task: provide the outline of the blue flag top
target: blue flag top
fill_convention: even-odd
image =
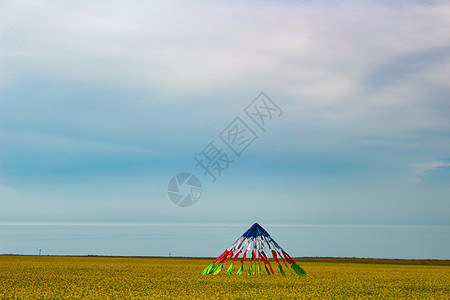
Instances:
[[[253,238],[251,239],[261,236],[266,236],[266,237],[270,236],[266,230],[257,223],[254,223],[242,236],[242,237],[247,238]]]

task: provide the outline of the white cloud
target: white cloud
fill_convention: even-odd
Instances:
[[[286,108],[285,123],[294,138],[280,137],[280,143],[296,143],[294,151],[303,146],[302,130],[309,130],[309,143],[333,152],[340,146],[349,149],[364,142],[379,145],[381,150],[392,149],[394,145],[405,149],[431,147],[413,132],[420,130],[447,131],[450,126],[447,115],[449,86],[447,76],[450,71],[450,62],[447,45],[450,34],[450,4],[444,1],[427,4],[407,2],[317,4],[313,2],[235,2],[225,1],[208,3],[197,1],[184,2],[172,1],[157,2],[137,1],[130,3],[115,1],[64,3],[49,1],[14,1],[3,5],[1,50],[6,83],[14,83],[32,77],[104,84],[120,88],[131,88],[148,94],[148,103],[174,98],[184,101],[211,96],[211,100],[197,112],[204,120],[189,117],[181,126],[199,128],[222,112],[225,104],[217,104],[216,96],[230,93],[255,94],[263,88]],[[137,107],[135,99],[127,99],[105,114],[109,103],[102,103],[98,112],[89,111],[88,115],[106,125],[100,129],[88,122],[80,122],[76,117],[89,110],[83,103],[73,115],[63,110],[56,123],[91,132],[101,131],[102,136],[136,134],[143,126],[150,139],[158,139],[159,129],[170,127],[169,120],[175,123],[186,106],[141,106],[121,120],[116,117],[123,107]],[[434,148],[432,157],[444,157],[448,142],[442,141],[432,147],[441,147],[438,154]],[[230,98],[225,105],[241,107],[252,99]],[[132,125],[126,123],[133,117]]]
[[[361,78],[375,69],[406,54],[446,45],[446,38],[449,34],[448,20],[450,15],[447,3],[432,6],[418,5],[354,4],[350,3],[326,5],[258,2],[247,4],[225,2],[211,3],[167,1],[163,3],[137,2],[128,5],[121,2],[83,3],[78,7],[69,7],[44,1],[29,3],[25,2],[9,2],[4,22],[4,53],[9,80],[13,80],[28,73],[99,80],[127,86],[144,87],[165,92],[191,93],[252,86],[267,86],[297,97],[306,97],[316,103],[329,104],[346,98],[361,91]],[[23,10],[21,5],[31,5],[30,9]]]
[[[431,161],[429,162],[416,164],[414,167],[415,172],[419,175],[429,172],[430,172],[439,168],[446,167],[450,167],[450,162],[435,160],[436,161]]]

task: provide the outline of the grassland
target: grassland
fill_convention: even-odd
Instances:
[[[0,299],[195,299],[352,299],[450,299],[450,261],[406,261],[350,259],[296,259],[297,263],[307,271],[307,277],[287,274],[284,278],[278,273],[272,276],[225,275],[224,271],[216,275],[201,276],[200,272],[210,263],[212,259],[174,258],[87,257],[25,256],[13,256],[1,255],[0,260]]]

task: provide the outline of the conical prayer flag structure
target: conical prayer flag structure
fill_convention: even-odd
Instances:
[[[201,275],[217,274],[223,269],[228,260],[234,256],[233,260],[227,269],[226,274],[232,274],[232,270],[240,254],[242,254],[240,265],[236,273],[237,275],[241,275],[244,270],[244,262],[246,258],[250,258],[250,264],[248,270],[248,275],[261,275],[261,261],[263,264],[264,268],[268,275],[275,274],[270,262],[269,257],[266,252],[271,254],[278,267],[281,274],[285,277],[285,272],[282,267],[282,263],[291,274],[306,275],[306,273],[275,241],[268,233],[268,232],[257,223],[255,223],[234,243],[209,265],[202,271]]]

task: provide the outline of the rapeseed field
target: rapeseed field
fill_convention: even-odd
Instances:
[[[28,256],[12,256],[2,255],[0,259],[0,299],[450,299],[450,266],[448,261],[435,264],[408,264],[392,261],[374,263],[358,259],[345,261],[329,259],[296,259],[297,263],[307,272],[306,276],[292,275],[288,273],[283,277],[278,272],[274,275],[250,276],[245,273],[239,276],[226,274],[222,272],[217,275],[202,276],[200,273],[213,259],[179,258],[86,257]]]

